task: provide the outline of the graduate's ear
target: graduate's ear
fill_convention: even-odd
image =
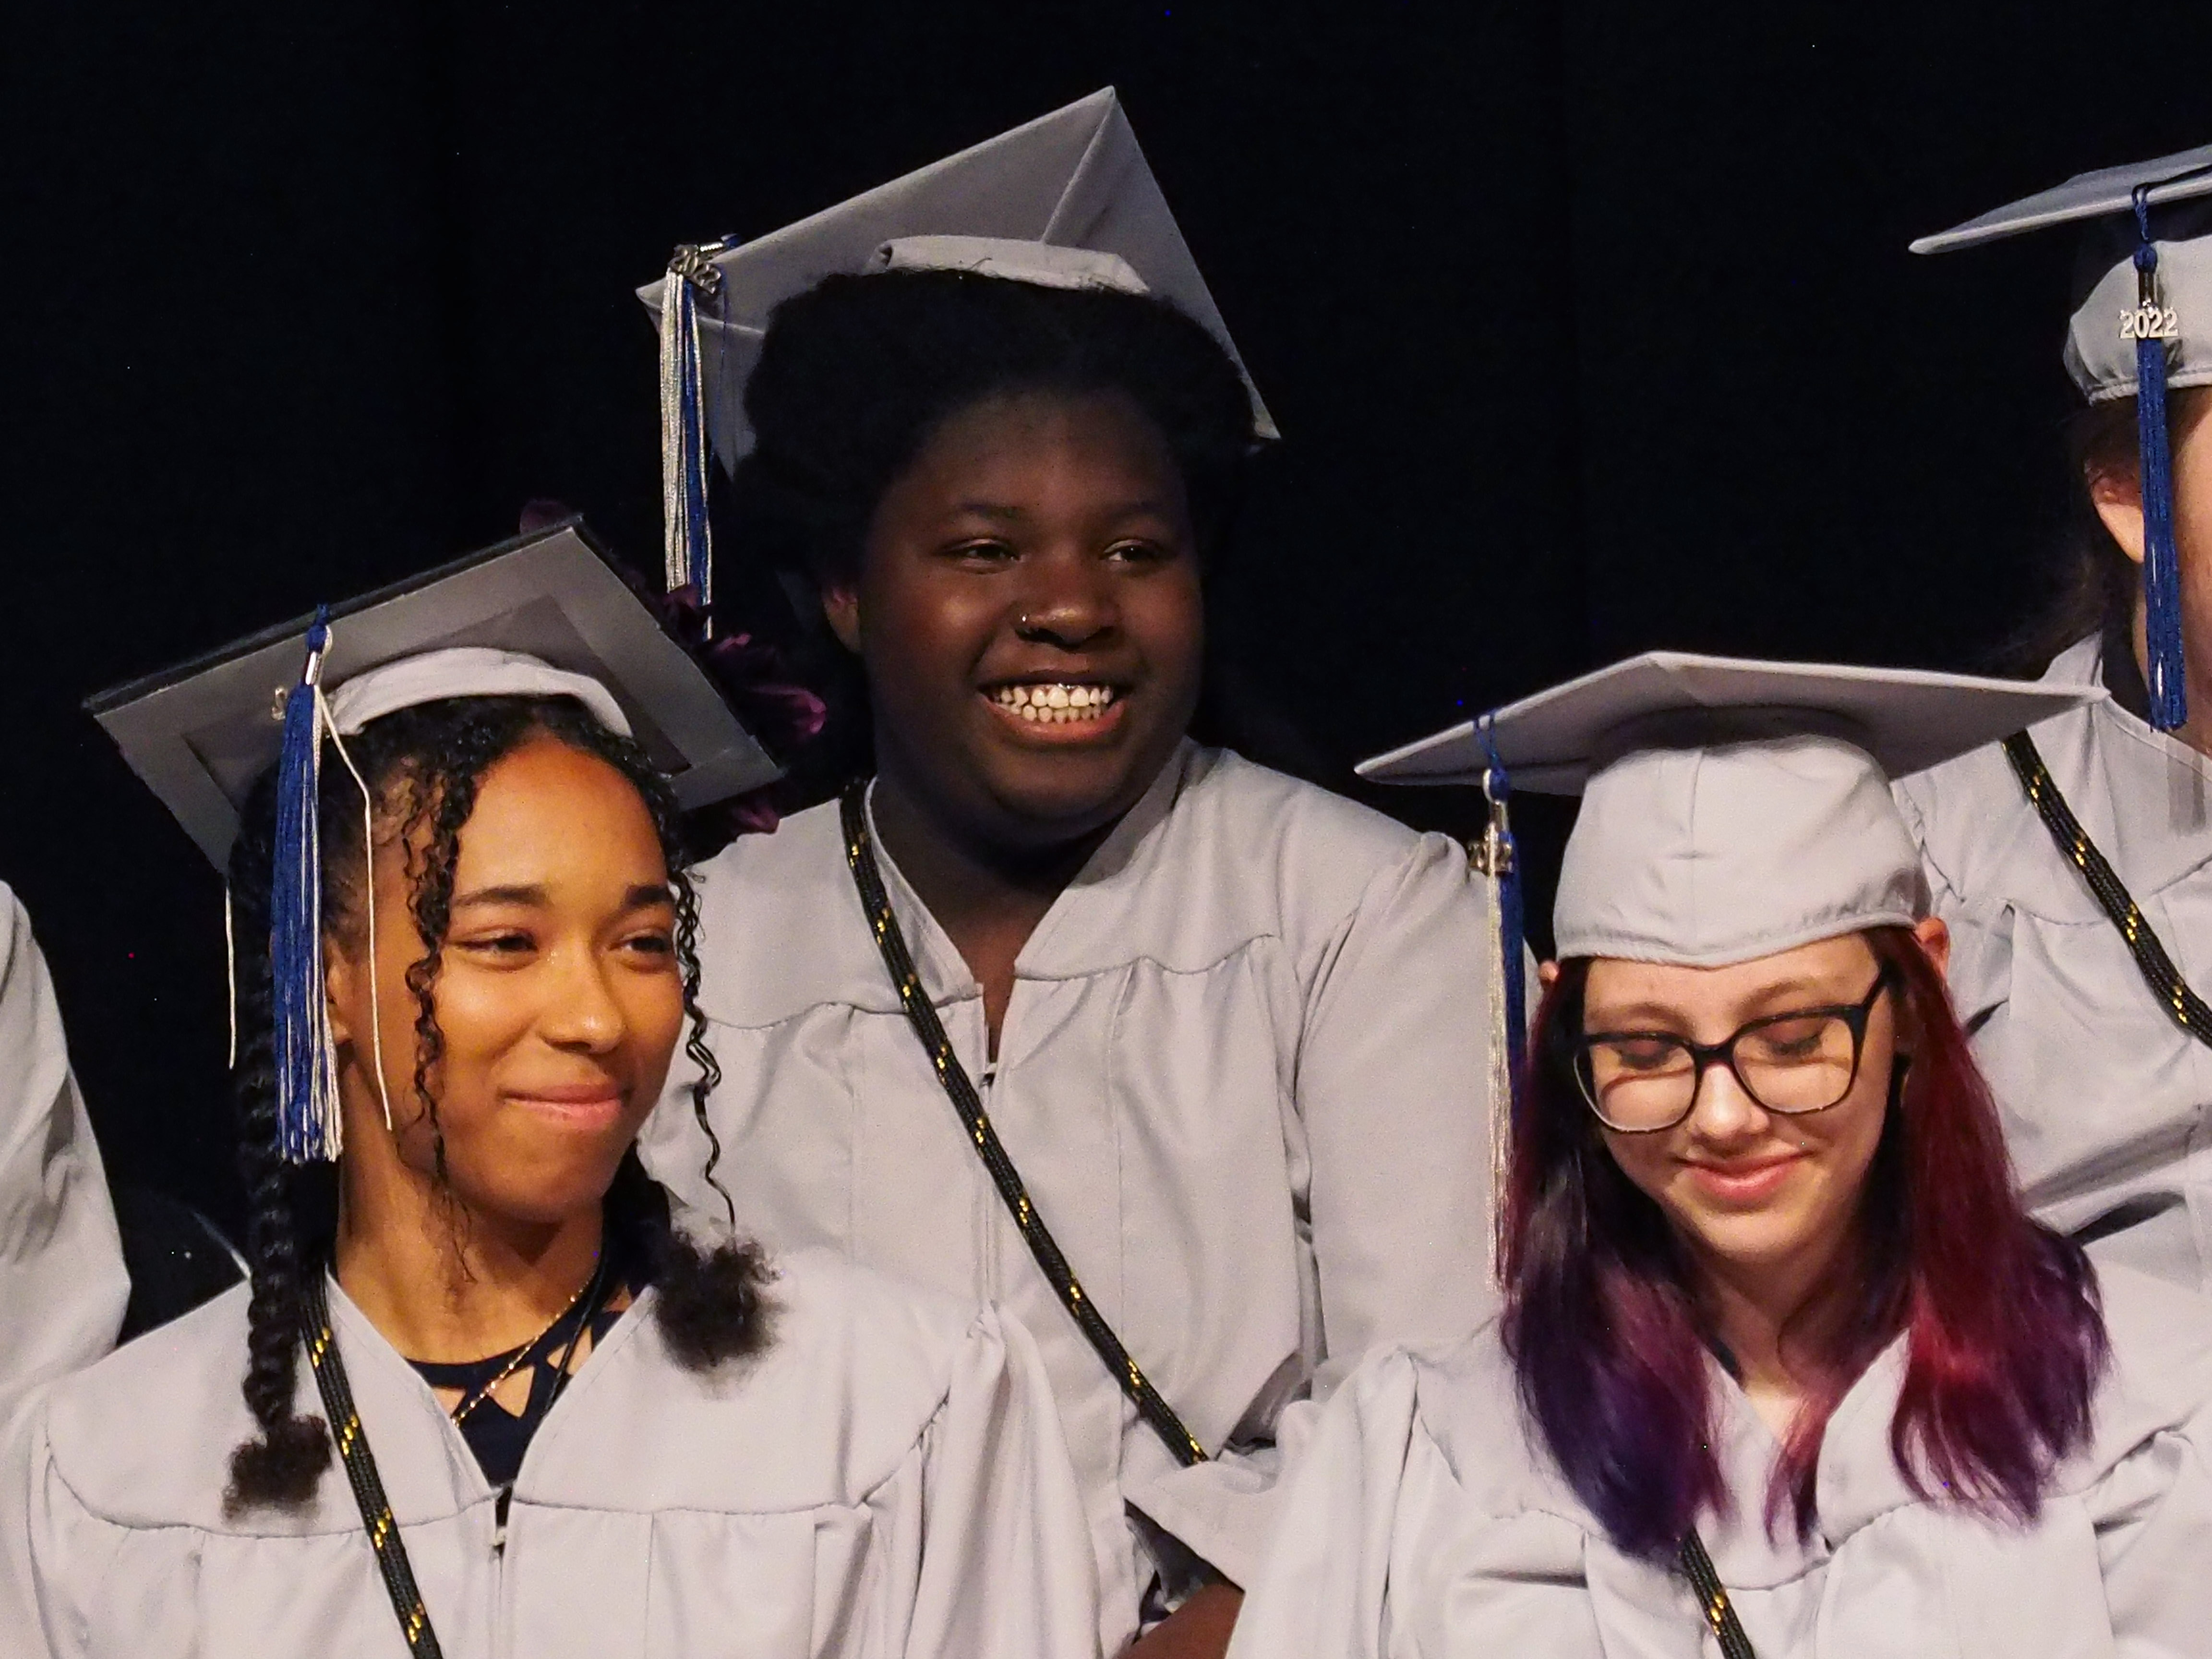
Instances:
[[[1538,966],[1538,977],[1542,988],[1548,992],[1555,984],[1559,975],[1559,963],[1555,960],[1547,960]]]
[[[1947,923],[1940,917],[1930,915],[1916,923],[1913,931],[1916,940],[1939,975],[1947,976],[1951,952],[1951,937]]]
[[[2091,467],[2085,480],[2093,507],[2104,527],[2130,559],[2140,566],[2144,562],[2146,545],[2140,477],[2133,469]]]
[[[326,938],[325,947],[325,992],[332,1042],[340,1046],[352,1041],[353,1024],[348,1014],[364,983],[364,974],[336,940]]]
[[[823,615],[830,629],[845,648],[858,656],[860,649],[860,617],[856,573],[823,579],[821,587],[821,599]]]

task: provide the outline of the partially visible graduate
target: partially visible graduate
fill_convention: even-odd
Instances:
[[[765,1254],[730,1233],[680,1229],[633,1150],[679,1041],[698,1046],[694,896],[677,858],[678,809],[760,781],[770,769],[707,681],[571,523],[116,693],[99,710],[135,766],[228,872],[238,985],[235,1076],[250,1200],[251,1283],[54,1387],[15,1437],[6,1504],[29,1507],[28,1616],[6,1638],[64,1656],[599,1656],[605,1653],[1084,1657],[1096,1643],[1083,1519],[1041,1367],[1028,1337],[990,1310],[899,1286],[825,1254]],[[711,1177],[711,1139],[694,1124],[693,1160]]]
[[[95,1360],[114,1345],[130,1291],[116,1220],[88,1116],[70,1065],[52,981],[23,906],[5,884],[0,884],[0,1415],[33,1384]]]
[[[2046,684],[2103,689],[2112,694],[1899,786],[1942,915],[1953,931],[1952,993],[1995,1090],[2030,1207],[2105,1261],[2124,1262],[2198,1291],[2212,1291],[2212,1170],[2206,1129],[2212,1104],[2212,147],[2086,175],[1914,245],[1921,252],[1966,248],[2051,226],[2079,234],[2075,310],[2067,328],[2063,363],[2086,403],[2073,427],[2075,581],[2051,625]]]
[[[2124,1267],[2094,1268],[2080,1247],[2028,1218],[2010,1181],[1996,1112],[1943,989],[1948,929],[1928,912],[1916,854],[1887,781],[2094,693],[1907,672],[1770,665],[1656,653],[1540,695],[1496,714],[1494,749],[1522,788],[1587,790],[1559,878],[1556,948],[1512,1134],[1503,1315],[1468,1341],[1378,1356],[1339,1391],[1297,1467],[1274,1553],[1237,1632],[1237,1659],[1483,1655],[1827,1659],[2202,1653],[2212,1613],[2212,1305]],[[1480,738],[1463,727],[1375,763],[1373,775],[1443,778],[1483,764]]]
[[[736,842],[698,870],[706,1037],[720,1073],[706,1102],[741,1212],[772,1243],[817,1245],[961,1297],[1001,1298],[1038,1337],[1093,1527],[1106,1651],[1155,1626],[1148,1652],[1217,1653],[1267,1535],[1268,1488],[1284,1421],[1376,1342],[1462,1334],[1484,1312],[1487,1218],[1463,1198],[1486,1184],[1492,991],[1483,907],[1460,848],[1190,736],[1201,690],[1207,573],[1225,553],[1252,452],[1272,431],[1121,107],[1107,91],[752,244],[686,251],[648,297],[661,308],[669,402],[672,576],[698,581],[708,447],[733,469],[720,578],[775,570],[859,667],[866,743],[842,796]],[[701,1203],[688,1073],[681,1072],[645,1142],[648,1164]]]

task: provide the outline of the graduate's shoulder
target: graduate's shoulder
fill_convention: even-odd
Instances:
[[[1390,817],[1321,786],[1267,768],[1229,750],[1191,746],[1184,759],[1184,775],[1174,812],[1182,836],[1202,842],[1214,855],[1243,862],[1263,852],[1309,882],[1353,890],[1379,872],[1402,864],[1425,847],[1450,844],[1445,837],[1417,832]]]
[[[888,994],[882,963],[866,926],[844,854],[838,804],[833,800],[786,817],[769,833],[744,835],[690,871],[701,904],[696,944],[702,971],[701,1006],[720,1024],[764,1029],[822,1005],[873,1006]]]
[[[1301,961],[1343,929],[1364,906],[1383,903],[1407,887],[1428,883],[1452,902],[1473,902],[1462,850],[1443,835],[1418,832],[1385,815],[1315,784],[1267,769],[1228,750],[1188,746],[1174,806],[1139,855],[1142,875],[1162,901],[1146,908],[1158,915],[1206,920],[1208,930],[1227,946],[1264,934],[1281,936]]]
[[[2200,1438],[2212,1437],[2212,1299],[2126,1267],[2108,1264],[2095,1269],[2110,1359],[2095,1398],[2090,1466],[2108,1468],[2150,1439],[2165,1433],[2181,1432]]]
[[[1971,906],[2002,903],[2016,890],[2033,890],[2048,884],[2051,869],[2049,838],[2002,743],[1992,742],[1897,781],[1893,792],[1929,869]],[[2062,769],[2055,757],[2081,750],[2098,714],[2092,705],[2066,710],[2030,728],[2027,734],[2055,770]],[[2043,683],[2057,685],[2089,684],[2097,679],[2095,642],[2092,640],[2063,652],[2043,677]]]
[[[691,1369],[674,1361],[651,1319],[643,1322],[626,1357],[592,1382],[588,1420],[623,1422],[620,1446],[608,1451],[623,1466],[653,1466],[655,1506],[757,1513],[856,1503],[917,1459],[963,1377],[989,1374],[1005,1362],[1005,1317],[988,1307],[893,1279],[830,1251],[811,1248],[774,1255],[764,1287],[763,1340],[755,1352],[715,1365]],[[625,1484],[621,1470],[592,1453],[572,1448],[561,1480],[580,1484],[560,1501],[599,1502]]]
[[[135,1524],[217,1524],[231,1450],[256,1431],[240,1389],[246,1370],[248,1285],[241,1284],[191,1312],[141,1335],[88,1367],[54,1382],[34,1408],[58,1476],[89,1512]]]

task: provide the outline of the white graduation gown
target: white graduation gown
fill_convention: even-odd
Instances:
[[[129,1290],[115,1218],[89,1121],[69,1064],[51,979],[22,907],[5,884],[0,883],[0,1415],[10,1400],[43,1379],[89,1363],[114,1346]]]
[[[1188,743],[1056,902],[1022,951],[986,1106],[1006,1149],[1091,1297],[1173,1407],[1209,1449],[1273,1441],[1285,1404],[1342,1376],[1371,1344],[1460,1335],[1486,1313],[1488,973],[1482,903],[1457,846],[1241,759]],[[904,1017],[852,884],[834,803],[788,818],[773,836],[743,837],[702,868],[703,1006],[723,1078],[710,1109],[738,1214],[770,1243],[815,1244],[962,1296],[1002,1301],[1038,1339],[1090,1510],[1102,1573],[1102,1636],[1110,1654],[1128,1639],[1154,1565],[1128,1504],[1237,1582],[1255,1571],[1267,1537],[1271,1449],[1179,1472],[1086,1343],[1029,1253]],[[988,1046],[979,988],[949,939],[886,858],[884,878],[927,988],[966,1068],[981,1084]],[[689,1201],[720,1212],[700,1178],[705,1148],[680,1074],[645,1136],[648,1166]]]
[[[496,1494],[428,1388],[333,1285],[331,1314],[361,1416],[442,1650],[452,1659],[598,1659],[743,1654],[749,1659],[1093,1659],[1096,1612],[1082,1555],[1085,1522],[1034,1346],[1015,1324],[811,1253],[781,1261],[773,1342],[755,1361],[702,1378],[667,1357],[646,1292],[589,1357],[537,1430],[516,1481],[503,1550],[494,1546]],[[223,1516],[228,1454],[252,1427],[238,1391],[246,1350],[244,1286],[53,1387],[11,1436],[0,1503],[30,1505],[30,1577],[48,1650],[60,1659],[387,1659],[405,1650],[345,1475],[335,1462],[305,1511]],[[322,1415],[303,1359],[300,1408]]]
[[[2212,1649],[2212,1309],[2197,1297],[2118,1267],[2102,1277],[2115,1362],[2095,1400],[2093,1444],[2059,1467],[2038,1520],[2029,1527],[1993,1522],[1914,1497],[1897,1469],[1887,1439],[1904,1368],[1901,1340],[1863,1376],[1832,1417],[1818,1464],[1816,1534],[1802,1546],[1787,1518],[1776,1539],[1763,1526],[1764,1494],[1779,1448],[1745,1397],[1716,1364],[1711,1372],[1721,1404],[1721,1455],[1735,1514],[1699,1528],[1759,1659],[2172,1659]],[[1510,1369],[1492,1326],[1455,1349],[1377,1356],[1338,1394],[1293,1470],[1273,1556],[1242,1611],[1229,1659],[1701,1659],[1719,1650],[1680,1572],[1620,1553],[1522,1429]]]
[[[1996,1096],[2023,1195],[2040,1220],[2082,1239],[2099,1261],[2124,1263],[2196,1290],[2212,1290],[2212,1051],[2174,1024],[2071,860],[2059,852],[1998,747],[1990,746],[1899,782],[1897,794],[1923,850],[1936,911],[1952,928],[1951,993]],[[2075,817],[2115,868],[2188,984],[2212,997],[2212,763],[2112,703],[2100,703],[2042,722],[2030,733]],[[2044,678],[2062,684],[2101,684],[2101,643],[2092,638],[2060,654]]]

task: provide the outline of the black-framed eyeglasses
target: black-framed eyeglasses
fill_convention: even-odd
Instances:
[[[1723,1041],[1708,1046],[1664,1030],[1586,1033],[1575,1046],[1574,1070],[1583,1097],[1601,1122],[1617,1132],[1644,1134],[1669,1129],[1691,1115],[1708,1067],[1723,1064],[1748,1097],[1768,1112],[1794,1115],[1821,1112],[1844,1101],[1856,1083],[1870,1014],[1878,1000],[1899,981],[1895,969],[1885,963],[1867,994],[1856,1004],[1814,1006],[1772,1014],[1748,1022]]]

